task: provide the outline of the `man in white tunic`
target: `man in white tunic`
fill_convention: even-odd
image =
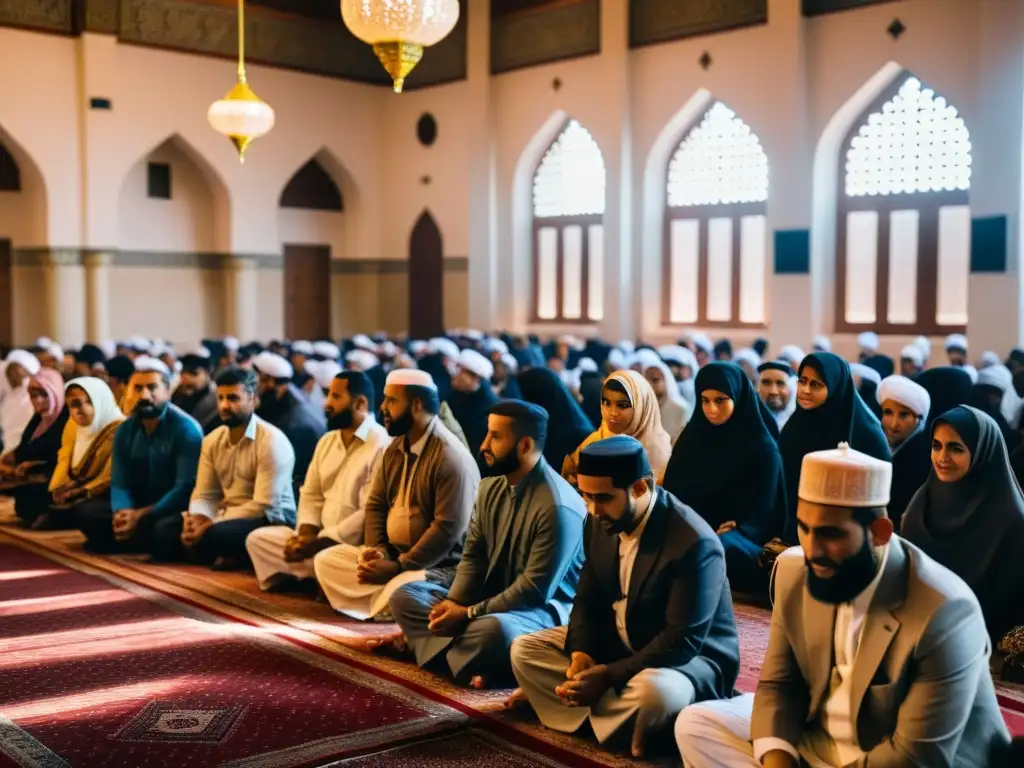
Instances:
[[[990,756],[1010,742],[989,674],[990,643],[978,601],[966,583],[894,533],[885,509],[890,497],[891,465],[853,450],[844,443],[836,450],[811,453],[803,458],[797,514],[800,546],[783,553],[777,561],[776,594],[769,644],[756,694],[691,707],[680,714],[674,731],[684,762],[689,768],[768,766],[772,768],[838,768],[842,766],[940,766],[970,768],[992,764]]]
[[[371,380],[363,372],[348,371],[337,374],[330,383],[324,409],[329,430],[319,441],[300,493],[297,528],[281,525],[258,528],[247,537],[246,545],[262,590],[289,579],[310,579],[314,578],[313,557],[321,551],[338,544],[362,545],[364,537],[364,505],[369,492],[372,471],[390,440],[386,430],[374,418],[374,392]]]
[[[365,507],[365,545],[361,547],[345,544],[324,550],[314,557],[315,575],[331,605],[339,612],[361,620],[389,614],[390,595],[398,588],[414,581],[428,580],[449,586],[462,549],[480,479],[477,463],[459,439],[437,417],[440,406],[437,389],[430,375],[420,370],[394,369],[387,377],[381,410],[384,426],[394,439],[384,452],[372,481]]]

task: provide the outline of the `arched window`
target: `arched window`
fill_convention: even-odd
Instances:
[[[666,222],[664,242],[662,309],[664,323],[755,327],[765,325],[767,235],[765,211],[768,194],[768,160],[757,136],[731,109],[717,100],[685,134],[668,165]]]
[[[971,225],[969,198],[971,151],[969,132],[955,108],[908,73],[870,105],[856,122],[843,145],[837,229],[837,329],[847,331],[871,330],[893,334],[944,334],[966,327]]]
[[[542,322],[597,322],[603,318],[603,216],[605,206],[605,168],[600,150],[590,133],[575,120],[570,120],[546,152],[538,166],[533,180],[534,266],[533,319]]]

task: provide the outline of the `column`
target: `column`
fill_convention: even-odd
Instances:
[[[257,278],[257,266],[254,259],[237,255],[231,255],[226,258],[225,273],[225,307],[226,313],[224,324],[226,334],[234,336],[244,343],[257,337],[257,293],[258,289]]]
[[[44,262],[48,324],[46,333],[56,342],[67,347],[79,347],[83,342],[85,295],[80,255],[77,249],[52,249],[46,255]]]
[[[86,340],[99,344],[112,337],[110,319],[110,298],[109,273],[112,262],[112,254],[105,252],[91,252],[83,255],[83,263],[85,274],[85,318]]]

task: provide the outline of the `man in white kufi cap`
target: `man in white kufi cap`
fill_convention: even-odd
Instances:
[[[447,403],[465,435],[471,453],[477,454],[487,433],[488,415],[490,409],[498,400],[491,386],[494,369],[492,362],[475,350],[465,349],[460,354],[457,360],[458,372],[451,382],[452,390],[447,399]],[[477,456],[479,469],[484,472],[485,466],[481,457]]]
[[[877,334],[871,331],[860,333],[857,338],[858,346],[860,351],[859,360],[862,362],[874,356],[878,352],[880,341]]]
[[[1009,742],[988,667],[990,644],[978,600],[962,580],[894,533],[887,513],[892,465],[853,450],[844,443],[837,449],[806,454],[800,477],[797,513],[800,545],[780,555],[775,569],[775,612],[756,694],[691,706],[679,714],[675,731],[684,764],[689,768],[783,766],[828,767],[886,765],[945,766],[967,768],[989,764],[990,750]]]
[[[932,469],[930,448],[932,436],[926,431],[931,401],[928,391],[907,377],[894,375],[881,380],[875,395],[881,408],[881,423],[892,453],[893,480],[888,511],[895,528],[898,530],[903,513],[913,496],[926,480]]]
[[[314,572],[333,609],[359,620],[388,614],[391,593],[408,582],[427,580],[450,585],[473,508],[480,475],[475,459],[455,435],[445,427],[437,415],[440,407],[436,386],[428,373],[414,369],[397,369],[387,376],[381,410],[383,424],[393,438],[375,470],[365,505],[365,544],[360,547],[345,544],[325,550],[314,557]],[[400,643],[400,636],[389,640]]]
[[[341,355],[338,346],[328,341],[317,341],[312,344],[313,354],[322,360],[331,361],[337,361]]]
[[[920,374],[924,369],[926,359],[920,347],[916,344],[911,344],[906,346],[901,350],[900,359],[900,372],[904,377],[913,378]]]
[[[822,335],[816,335],[812,341],[812,352],[832,352],[832,345],[831,340],[828,336]]]
[[[786,361],[790,366],[794,375],[798,373],[800,365],[806,355],[803,350],[795,345],[784,345],[780,351],[778,359]]]

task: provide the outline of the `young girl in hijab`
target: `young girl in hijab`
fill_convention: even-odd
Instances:
[[[657,397],[662,426],[668,434],[671,441],[674,445],[692,416],[693,410],[685,401],[675,380],[668,366],[659,359],[646,359],[644,369],[644,375]]]
[[[999,428],[992,418],[971,406],[959,406],[938,417],[933,424],[931,454],[933,471],[911,502],[903,516],[901,535],[962,578],[974,591],[982,608],[989,633],[996,642],[1010,629],[1024,623],[1024,567],[1024,498],[1011,470],[1005,445]]]
[[[55,469],[49,485],[57,514],[71,521],[86,537],[86,548],[93,552],[104,553],[114,551],[115,544],[112,533],[110,495],[111,461],[115,433],[124,418],[109,387],[98,378],[84,377],[68,381],[65,398],[69,415]]]
[[[68,415],[64,405],[64,385],[62,376],[54,370],[44,368],[30,379],[28,387],[34,414],[23,433],[20,444],[0,457],[0,477],[15,501],[15,510],[23,527],[44,528],[49,522],[45,516],[48,512],[51,499],[48,489],[48,481],[56,462],[62,434]]]
[[[658,402],[653,390],[645,378],[637,372],[620,370],[613,373],[605,379],[601,397],[602,422],[600,428],[588,436],[574,452],[566,457],[560,474],[575,487],[579,453],[586,445],[616,435],[626,435],[634,437],[645,447],[656,480],[660,483],[671,452],[671,440],[661,424]]]
[[[782,456],[768,425],[775,420],[760,400],[744,371],[733,363],[714,362],[701,369],[696,378],[695,387],[700,404],[675,446],[663,480],[664,488],[696,511],[718,534],[725,550],[728,576],[735,591],[751,594],[766,593],[769,573],[758,566],[758,557],[765,543],[782,534],[787,508]]]
[[[588,419],[557,374],[546,368],[532,368],[520,374],[518,378],[522,399],[544,408],[549,415],[548,431],[543,456],[553,468],[561,469],[566,457],[573,452],[586,439],[593,429]]]

